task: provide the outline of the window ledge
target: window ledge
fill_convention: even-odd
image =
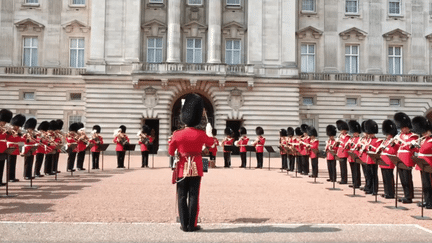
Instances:
[[[21,6],[25,8],[40,8],[40,3],[23,3]]]
[[[302,15],[317,15],[317,12],[315,11],[309,11],[305,10],[307,11],[303,10],[301,12]]]
[[[84,4],[69,4],[69,8],[84,8],[87,6]]]
[[[227,10],[241,10],[243,9],[241,5],[226,5],[225,8]]]
[[[165,6],[165,4],[163,3],[149,3],[145,6],[147,6],[147,8],[164,8]]]
[[[389,15],[388,14],[387,19],[394,19],[395,20],[402,19],[405,17],[402,15]]]

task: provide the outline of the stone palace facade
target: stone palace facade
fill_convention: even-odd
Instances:
[[[263,126],[268,145],[278,145],[279,129],[306,123],[314,125],[319,132],[321,143],[326,140],[325,127],[339,119],[374,119],[379,123],[401,110],[411,116],[425,115],[432,119],[432,5],[429,0],[130,0],[0,0],[0,107],[41,120],[64,119],[66,126],[75,121],[83,122],[89,132],[93,125],[100,124],[105,141],[110,141],[114,130],[124,123],[132,142],[137,142],[136,134],[144,122],[154,129],[159,153],[165,153],[172,129],[178,125],[181,100],[187,93],[196,92],[204,98],[209,119],[217,130],[221,140],[226,125],[236,129],[243,124],[253,139],[256,126]]]

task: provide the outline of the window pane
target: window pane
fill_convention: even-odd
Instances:
[[[32,42],[32,47],[37,47],[38,45],[38,39],[36,38],[31,38]]]
[[[195,63],[202,63],[202,54],[201,49],[200,51],[199,49],[195,51]]]
[[[31,46],[31,42],[32,40],[31,39],[33,38],[25,38],[24,41],[24,46],[27,47]]]
[[[148,47],[154,47],[155,45],[155,39],[153,38],[149,38],[148,41]]]
[[[192,49],[188,49],[187,52],[187,63],[193,63],[193,51]]]
[[[23,97],[25,100],[34,100],[34,92],[24,92]]]
[[[24,50],[24,66],[28,66],[32,65],[30,63],[30,49],[26,48]]]
[[[187,48],[193,48],[194,45],[193,40],[195,39],[187,39]]]
[[[358,73],[357,66],[358,62],[357,57],[352,57],[352,72],[350,73]]]
[[[394,74],[394,68],[393,64],[394,62],[393,57],[389,57],[389,74]]]
[[[162,38],[156,38],[156,47],[162,48],[163,44]]]
[[[301,58],[301,71],[304,72],[308,72],[307,65],[308,62],[307,57],[306,55],[302,55]]]
[[[345,54],[350,54],[350,46],[346,46],[345,50]]]
[[[314,53],[314,45],[309,45],[309,53]]]
[[[148,55],[147,59],[149,63],[153,63],[155,59],[155,50],[153,49],[148,49]]]
[[[347,98],[347,105],[356,105],[357,103],[357,99],[355,98]]]
[[[227,0],[227,5],[240,5],[240,0]]]
[[[401,55],[401,48],[399,47],[395,47],[395,54],[397,55]]]
[[[393,47],[389,47],[388,49],[389,51],[389,55],[393,55]]]
[[[313,105],[313,98],[311,97],[304,97],[303,100],[303,105]]]
[[[302,10],[307,11],[314,11],[314,0],[303,0],[302,3]]]
[[[307,53],[307,45],[301,45],[301,53],[303,54]]]
[[[70,52],[70,66],[73,67],[77,67],[77,50],[75,49],[71,49]]]
[[[195,48],[201,48],[201,40],[199,39],[195,39]]]
[[[84,50],[78,50],[78,66],[76,66],[80,68],[84,67]]]
[[[37,66],[38,64],[38,53],[36,48],[33,48],[31,52],[31,66]]]
[[[346,73],[350,73],[350,57],[347,56],[345,59],[345,71]]]
[[[81,93],[70,93],[70,99],[73,100],[81,100],[81,95],[82,97]]]
[[[352,46],[352,54],[358,54],[358,46]]]
[[[73,48],[77,48],[77,41],[79,40],[75,39],[71,39],[71,40],[70,44],[71,43],[70,47]]]
[[[234,40],[234,49],[239,50],[240,48],[240,41],[236,40],[235,42]]]
[[[390,106],[400,106],[400,99],[390,99]]]
[[[162,49],[158,49],[157,51],[156,49],[156,63],[161,63],[162,61]]]
[[[394,58],[395,60],[395,74],[399,74],[403,73],[401,71],[401,59],[399,58]]]
[[[225,61],[227,64],[233,64],[232,57],[232,51],[230,50],[226,50],[226,54]]]
[[[314,72],[314,57],[315,56],[312,55],[308,56],[308,72]]]
[[[233,64],[240,64],[240,51],[234,51],[233,54],[234,54],[233,59]]]
[[[188,3],[190,5],[201,5],[202,4],[202,0],[189,0]]]
[[[227,49],[231,50],[232,48],[232,44],[233,44],[231,40],[227,40],[226,43],[226,49],[229,50]]]
[[[84,39],[78,39],[78,48],[84,48]]]

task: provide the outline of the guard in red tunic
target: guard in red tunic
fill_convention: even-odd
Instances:
[[[25,134],[24,135],[25,140],[24,143],[22,156],[24,156],[24,177],[26,180],[33,179],[32,172],[33,166],[34,156],[36,153],[36,151],[31,152],[32,148],[36,146],[38,142],[37,139],[36,135],[34,131],[36,127],[38,121],[34,118],[29,118],[24,125],[24,129],[27,130]]]
[[[117,163],[117,168],[125,168],[124,163],[125,155],[126,151],[125,151],[123,146],[129,144],[130,141],[126,133],[126,126],[122,125],[121,125],[114,135],[114,137],[113,141],[116,145]]]
[[[396,124],[400,129],[401,133],[397,140],[400,145],[397,155],[402,162],[407,166],[413,168],[414,164],[411,157],[413,156],[414,152],[414,148],[411,142],[414,142],[420,137],[409,130],[412,128],[411,120],[405,113],[399,112],[394,115],[394,119]],[[398,199],[403,203],[412,203],[412,199],[414,196],[414,189],[411,170],[406,170],[400,169],[399,174],[405,197]]]
[[[236,143],[236,147],[237,145],[239,148],[241,160],[241,164],[240,168],[246,168],[247,161],[246,158],[246,154],[247,152],[246,147],[249,141],[249,139],[247,136],[247,131],[245,127],[242,127],[239,129],[239,133],[241,137],[239,139]]]
[[[72,123],[69,127],[69,132],[66,137],[66,141],[68,145],[68,146],[72,144],[77,144],[77,140],[78,136],[77,132],[79,128],[79,127],[78,123]],[[76,147],[75,146],[74,150],[69,150],[68,154],[67,165],[67,170],[68,172],[72,172],[75,171],[74,167],[77,151],[78,153],[78,148]]]
[[[287,130],[287,135],[286,146],[288,149],[289,153],[288,155],[289,165],[288,167],[289,171],[294,171],[295,167],[295,155],[293,152],[292,147],[293,149],[292,144],[294,141],[294,130],[292,127],[288,127]]]
[[[329,177],[330,178],[326,181],[336,182],[336,161],[334,157],[330,152],[330,151],[334,151],[336,153],[338,148],[334,145],[336,144],[335,138],[337,131],[336,132],[336,127],[332,125],[328,125],[326,128],[326,133],[329,138],[326,142],[325,151],[327,155],[326,157],[327,161]]]
[[[99,163],[100,151],[101,153],[99,146],[103,144],[103,138],[100,134],[101,130],[101,127],[98,125],[94,125],[92,129],[92,138],[88,141],[93,144],[93,147],[91,148],[92,158],[92,169],[99,169]]]
[[[84,162],[86,153],[86,149],[88,142],[89,144],[89,139],[85,133],[85,131],[84,124],[80,122],[78,123],[80,128],[78,131],[77,147],[78,151],[77,156],[77,170],[82,171],[80,170],[85,170],[84,166]]]
[[[345,147],[350,139],[351,138],[349,134],[348,135],[349,128],[348,124],[344,121],[339,119],[336,123],[337,128],[340,132],[340,134],[337,140],[336,139],[338,149],[337,152],[337,157],[339,157],[339,162],[341,174],[341,179],[340,184],[347,184],[348,180],[347,163],[348,153],[348,149]]]
[[[295,130],[295,137],[292,144],[295,152],[296,163],[297,167],[297,171],[298,173],[302,173],[303,169],[301,155],[300,153],[301,149],[300,143],[303,136],[303,132],[302,132],[300,127],[297,127]]]
[[[46,136],[48,143],[46,147],[46,151],[44,169],[44,174],[47,175],[55,175],[55,172],[52,171],[53,165],[53,158],[56,151],[55,150],[57,146],[58,145],[56,140],[55,131],[57,128],[57,121],[53,120],[49,122],[49,127]]]
[[[34,171],[34,176],[37,177],[44,177],[44,175],[40,173],[40,172],[46,152],[46,147],[48,143],[48,141],[45,137],[48,130],[49,125],[49,121],[44,121],[39,124],[39,125],[37,129],[38,130],[37,135],[37,141],[39,145],[36,151],[36,155]]]
[[[2,109],[1,111],[0,109],[0,186],[4,186],[6,185],[3,181],[3,176],[6,158],[8,157],[5,151],[7,148],[7,138],[10,134],[8,132],[9,128],[5,126],[11,121],[13,114],[12,112],[6,109]]]
[[[356,148],[360,141],[360,137],[361,129],[360,125],[357,121],[353,120],[352,120],[348,122],[349,129],[352,136],[348,141],[345,147],[347,149],[353,152],[358,156],[359,152]],[[360,188],[361,184],[361,177],[360,164],[355,162],[354,159],[349,156],[348,161],[350,165],[353,184],[348,186],[351,187]]]
[[[381,144],[384,141],[375,137],[375,134],[378,133],[378,126],[376,122],[372,120],[367,120],[365,123],[365,131],[368,135],[368,139],[367,144],[363,151],[366,157],[366,161],[367,165],[368,175],[366,183],[365,192],[367,194],[377,195],[378,191],[378,166],[370,157],[367,153],[368,152],[376,153]]]
[[[11,125],[13,126],[12,134],[11,135],[7,137],[7,140],[8,148],[17,148],[8,156],[9,166],[9,182],[17,182],[20,180],[16,178],[16,165],[17,155],[19,155],[20,154],[19,149],[19,142],[24,142],[25,140],[26,139],[21,136],[23,135],[20,130],[20,129],[24,124],[26,120],[25,116],[18,114],[13,117],[11,121]]]
[[[279,144],[281,159],[281,163],[282,165],[280,169],[282,170],[286,170],[288,167],[288,163],[287,159],[288,155],[286,148],[287,144],[287,130],[283,129],[282,128],[279,132],[280,136],[279,140]]]
[[[309,145],[310,139],[307,133],[307,130],[309,126],[306,124],[302,124],[300,127],[302,134],[302,136],[300,142],[300,147],[301,161],[302,165],[301,167],[302,169],[301,174],[306,175],[310,174],[309,173],[309,165],[310,147],[307,145]]]
[[[148,146],[153,143],[153,139],[150,135],[151,130],[149,126],[147,125],[143,125],[142,129],[139,134],[138,133],[139,139],[138,144],[140,144],[142,157],[142,164],[141,168],[147,167],[148,169],[148,161],[149,151]]]
[[[211,168],[215,168],[216,166],[216,160],[217,150],[218,152],[217,146],[219,146],[219,142],[216,136],[217,135],[217,131],[216,129],[212,129],[213,141],[213,145],[209,147],[208,147],[210,158],[209,165]]]
[[[224,139],[221,143],[223,148],[224,156],[224,166],[225,168],[229,168],[231,165],[231,151],[225,149],[225,146],[232,146],[234,142],[233,133],[232,129],[228,127],[225,128],[225,133],[226,137]]]
[[[317,153],[313,151],[318,151],[319,147],[319,140],[317,139],[318,135],[317,131],[316,130],[313,126],[309,126],[311,127],[308,127],[307,131],[309,138],[309,145],[308,145],[310,152],[311,150],[310,154],[312,169],[312,173],[309,177],[317,178],[318,176],[318,154],[315,154]]]
[[[381,153],[381,158],[388,166],[380,165],[383,180],[384,188],[384,192],[381,196],[387,199],[393,199],[395,196],[395,191],[394,170],[395,166],[389,158],[388,156],[396,156],[400,145],[395,143],[395,137],[398,133],[396,125],[392,120],[385,120],[382,125],[382,129],[383,133],[386,137],[386,140],[382,143],[381,148],[382,152]]]
[[[57,145],[64,145],[65,138],[62,132],[62,129],[64,124],[62,120],[60,119],[56,119],[58,120],[55,120],[57,124],[55,131],[54,130],[55,141]],[[62,172],[58,170],[58,166],[59,158],[61,150],[59,149],[57,149],[53,155],[52,168],[52,173],[60,173]]]
[[[213,144],[213,140],[211,130],[207,133],[202,130],[195,128],[201,123],[204,105],[202,98],[198,95],[194,94],[190,94],[186,96],[184,104],[181,110],[181,120],[186,126],[185,128],[174,132],[169,146],[168,151],[171,156],[175,155],[176,150],[178,151],[179,159],[174,171],[173,178],[173,183],[177,183],[178,206],[181,228],[184,231],[195,231],[201,229],[197,224],[199,209],[199,197],[201,177],[203,176],[203,166],[201,154],[203,145],[210,146]]]
[[[256,135],[258,135],[257,139],[252,143],[252,146],[255,146],[257,162],[257,167],[255,168],[263,168],[263,156],[265,140],[267,140],[262,136],[264,133],[264,131],[262,127],[257,127],[256,130]]]

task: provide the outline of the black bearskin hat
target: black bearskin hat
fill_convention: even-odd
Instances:
[[[80,128],[78,123],[72,123],[69,127],[69,131],[77,132]]]
[[[300,128],[302,133],[307,133],[307,130],[309,126],[306,124],[301,124]]]
[[[200,124],[201,122],[204,107],[204,103],[202,98],[199,95],[195,94],[188,94],[185,99],[185,100],[184,104],[181,110],[181,113],[180,118],[183,123],[190,127],[194,127]]]
[[[336,123],[336,124],[338,131],[340,131],[344,130],[349,131],[349,126],[345,121],[341,120],[337,120]]]
[[[64,123],[61,119],[57,119],[56,121],[58,125],[57,130],[62,130],[63,128]]]
[[[370,134],[377,134],[378,132],[378,126],[376,122],[370,119],[366,121],[364,125],[365,131],[365,133]]]
[[[240,127],[239,132],[240,135],[246,135],[247,133],[247,131],[245,127]]]
[[[126,126],[122,125],[118,128],[120,128],[122,133],[126,133]]]
[[[337,131],[335,126],[333,125],[328,125],[326,128],[326,132],[327,136],[336,136]]]
[[[307,130],[308,137],[309,136],[319,137],[318,136],[318,134],[316,129],[312,126],[310,126]]]
[[[79,129],[84,128],[84,124],[81,122],[76,123],[78,124],[79,128]]]
[[[37,124],[37,120],[34,118],[31,118],[27,119],[27,120],[24,125],[24,129],[35,129]]]
[[[411,129],[412,128],[411,119],[405,113],[401,112],[394,114],[394,120],[398,128],[400,128],[407,127]]]
[[[143,125],[142,128],[142,133],[144,133],[148,135],[150,134],[151,130],[149,126],[147,125]]]
[[[300,127],[296,127],[295,130],[295,135],[299,136],[303,135],[303,132],[302,132]]]
[[[53,131],[57,130],[58,125],[56,121],[55,120],[51,120],[49,123],[49,125],[48,130],[52,130]]]
[[[39,131],[47,131],[49,126],[49,122],[48,121],[44,121],[40,123],[37,129]]]
[[[287,131],[288,136],[294,136],[294,129],[291,127],[289,127],[288,126]]]
[[[26,120],[26,117],[24,115],[18,114],[16,115],[11,119],[10,124],[14,126],[22,127],[24,124]]]
[[[92,129],[92,130],[96,130],[96,133],[100,133],[101,131],[101,127],[98,125],[94,125]]]
[[[226,127],[224,131],[224,134],[228,136],[232,136],[233,135],[233,131],[230,127]]]
[[[417,134],[421,136],[421,135],[429,130],[430,130],[430,122],[425,117],[421,116],[417,116],[412,119],[412,131]]]
[[[362,131],[360,124],[356,121],[354,120],[350,120],[348,123],[350,133],[361,133]]]
[[[396,136],[398,132],[397,129],[396,125],[392,120],[386,119],[388,120],[384,120],[382,124],[382,130],[383,134],[387,136],[387,135],[391,134],[392,136]]]
[[[256,127],[256,135],[260,135],[259,136],[264,134],[264,131],[262,127]]]
[[[2,109],[1,111],[0,109],[0,121],[9,123],[11,121],[13,114],[10,110],[6,109]]]
[[[284,136],[288,136],[287,130],[283,129],[282,128],[279,132],[281,137]]]
[[[212,131],[212,135],[215,136],[217,135],[217,129],[214,129],[213,127]]]

